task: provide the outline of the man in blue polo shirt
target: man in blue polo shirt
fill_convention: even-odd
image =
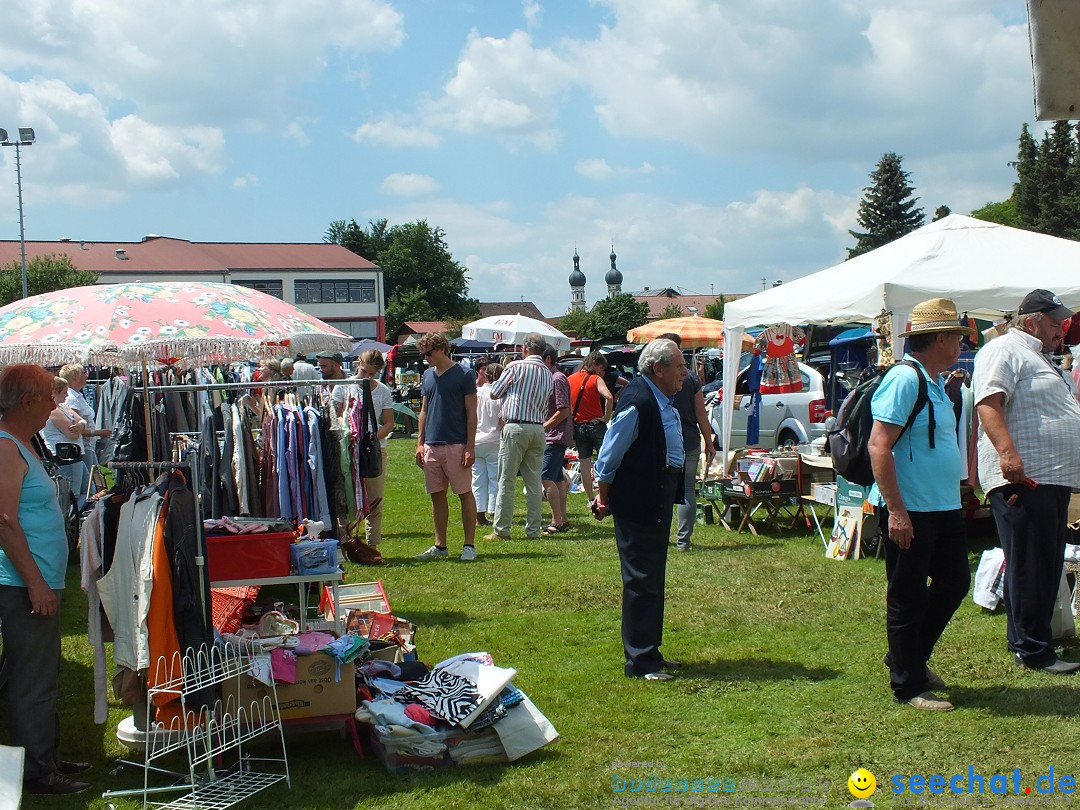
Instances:
[[[970,580],[959,486],[962,467],[953,408],[939,375],[958,361],[963,334],[972,335],[974,330],[960,324],[954,303],[947,299],[934,299],[918,304],[912,312],[910,329],[900,335],[908,340],[905,358],[919,367],[900,366],[889,370],[870,403],[874,422],[868,446],[875,480],[869,499],[878,506],[886,540],[888,666],[895,699],[921,709],[947,711],[954,706],[930,690],[946,688],[942,679],[926,666],[940,636],[968,591]],[[928,398],[909,429],[904,428],[916,405],[920,386],[918,375],[924,376]]]

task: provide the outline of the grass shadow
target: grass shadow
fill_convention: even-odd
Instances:
[[[983,687],[951,687],[948,691],[949,699],[959,708],[980,708],[991,714],[1007,717],[1041,716],[1075,718],[1080,712],[1080,692],[1063,684],[1050,684],[1028,687],[1005,686]],[[1031,677],[1060,679],[1060,676],[1035,673]]]
[[[731,552],[755,550],[761,550],[781,547],[783,545],[778,542],[760,542],[758,543],[748,542],[743,543],[712,545],[694,544],[692,554],[698,552],[708,553],[719,552]]]
[[[822,681],[835,679],[842,673],[838,670],[829,668],[812,668],[796,661],[788,661],[768,659],[749,658],[732,660],[719,660],[700,662],[686,662],[678,671],[680,677],[749,682],[799,680]]]

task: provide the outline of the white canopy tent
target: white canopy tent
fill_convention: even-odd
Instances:
[[[724,311],[726,346],[739,345],[745,327],[779,324],[827,324],[871,321],[884,311],[890,313],[894,335],[904,331],[914,305],[934,297],[952,298],[960,313],[993,317],[1014,311],[1023,297],[1035,287],[1053,290],[1069,308],[1080,309],[1080,243],[952,214],[873,251],[821,271],[727,304]],[[723,448],[728,451],[738,354],[729,352],[724,357]]]

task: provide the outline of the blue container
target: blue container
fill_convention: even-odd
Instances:
[[[336,573],[339,569],[338,562],[338,541],[329,539],[318,541],[304,541],[292,544],[290,550],[292,567],[297,575]]]

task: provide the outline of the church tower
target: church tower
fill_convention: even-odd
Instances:
[[[610,255],[610,268],[604,277],[607,285],[609,298],[621,294],[621,288],[623,280],[623,276],[616,266],[616,255],[612,245],[612,251]]]
[[[571,311],[576,312],[584,312],[586,308],[585,291],[586,277],[581,271],[579,265],[579,256],[575,248],[575,253],[573,257],[573,262],[574,268],[569,277],[569,282],[572,292],[571,307]]]

